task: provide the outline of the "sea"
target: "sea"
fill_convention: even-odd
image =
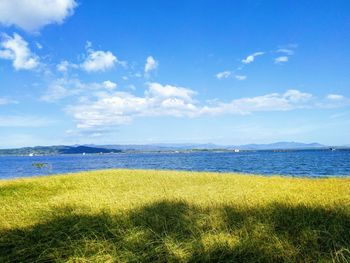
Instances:
[[[121,168],[134,169],[152,169],[197,171],[216,172],[227,172],[255,174],[270,176],[275,175],[294,177],[343,177],[350,176],[350,149],[345,150],[319,150],[257,151],[225,152],[210,152],[212,151],[192,152],[154,153],[125,153],[103,154],[75,154],[44,156],[0,156],[0,179],[5,179],[38,176],[43,176],[53,174],[70,173],[91,170]]]

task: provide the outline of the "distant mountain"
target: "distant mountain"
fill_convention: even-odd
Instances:
[[[320,148],[324,148],[329,147],[318,143],[310,143],[288,142],[275,142],[277,143],[265,144],[257,144],[235,145],[231,146],[223,145],[218,145],[210,143],[206,144],[189,144],[191,143],[183,144],[171,144],[163,143],[159,144],[137,145],[105,145],[97,146],[109,149],[118,149],[124,151],[164,151],[187,150],[195,150],[193,149],[202,150],[206,149],[209,150],[213,150],[217,149],[230,150],[236,149],[245,150],[257,150],[292,149],[303,149]],[[86,145],[92,147],[97,147],[94,145]]]
[[[245,145],[235,146],[233,148],[245,150],[271,150],[290,149],[303,149],[320,148],[324,148],[328,146],[322,144],[316,143],[309,143],[289,142],[275,142],[277,143],[265,144],[249,144]]]
[[[160,144],[138,145],[92,145],[94,144],[86,145],[62,146],[46,146],[28,147],[13,149],[0,149],[0,155],[46,155],[69,154],[78,154],[87,153],[91,154],[102,153],[138,152],[156,152],[179,151],[203,151],[224,150],[228,151],[236,149],[243,150],[281,150],[304,149],[318,149],[327,148],[328,146],[317,143],[282,142],[275,142],[277,143],[265,144],[251,144],[232,146],[227,146],[212,144],[165,144],[167,143]]]
[[[76,147],[66,147],[68,148],[61,151],[59,152],[62,154],[71,154],[88,153],[105,153],[120,152],[120,150],[116,150],[103,148],[90,147],[84,146],[78,146]]]
[[[91,153],[89,154],[96,153],[103,153],[122,152],[119,150],[115,150],[98,147],[76,146],[39,146],[35,147],[28,147],[13,149],[0,149],[0,155],[46,155],[69,154],[74,154]]]
[[[163,143],[159,144],[152,144],[138,145],[134,144],[128,145],[98,145],[88,144],[84,146],[93,147],[102,147],[102,148],[118,150],[125,151],[172,151],[181,150],[202,149],[221,149],[229,147],[227,146],[221,146],[213,144],[170,144]]]

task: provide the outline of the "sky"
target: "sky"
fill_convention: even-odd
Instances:
[[[348,0],[304,1],[254,0],[153,1],[129,0],[120,1],[66,0],[0,0],[0,148],[6,148],[41,145],[190,143],[214,143],[222,145],[235,145],[251,143],[269,143],[279,141],[317,142],[329,145],[350,145],[350,4]]]

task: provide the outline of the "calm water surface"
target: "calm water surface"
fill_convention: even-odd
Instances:
[[[36,156],[0,156],[0,179],[20,177],[25,177],[37,175],[43,175],[101,169],[114,168],[157,169],[227,172],[253,173],[257,174],[272,175],[276,174],[288,176],[326,177],[333,176],[350,176],[350,150],[325,151],[317,150],[308,150],[306,151],[292,151],[282,152],[264,151],[232,153],[219,153],[209,152],[187,153],[140,153],[130,154],[80,155]],[[33,163],[47,163],[48,165],[41,169],[33,166]]]

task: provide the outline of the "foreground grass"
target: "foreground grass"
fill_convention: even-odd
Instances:
[[[158,171],[108,170],[47,177],[0,181],[0,262],[206,262],[350,262],[350,179],[303,179],[224,174]]]

